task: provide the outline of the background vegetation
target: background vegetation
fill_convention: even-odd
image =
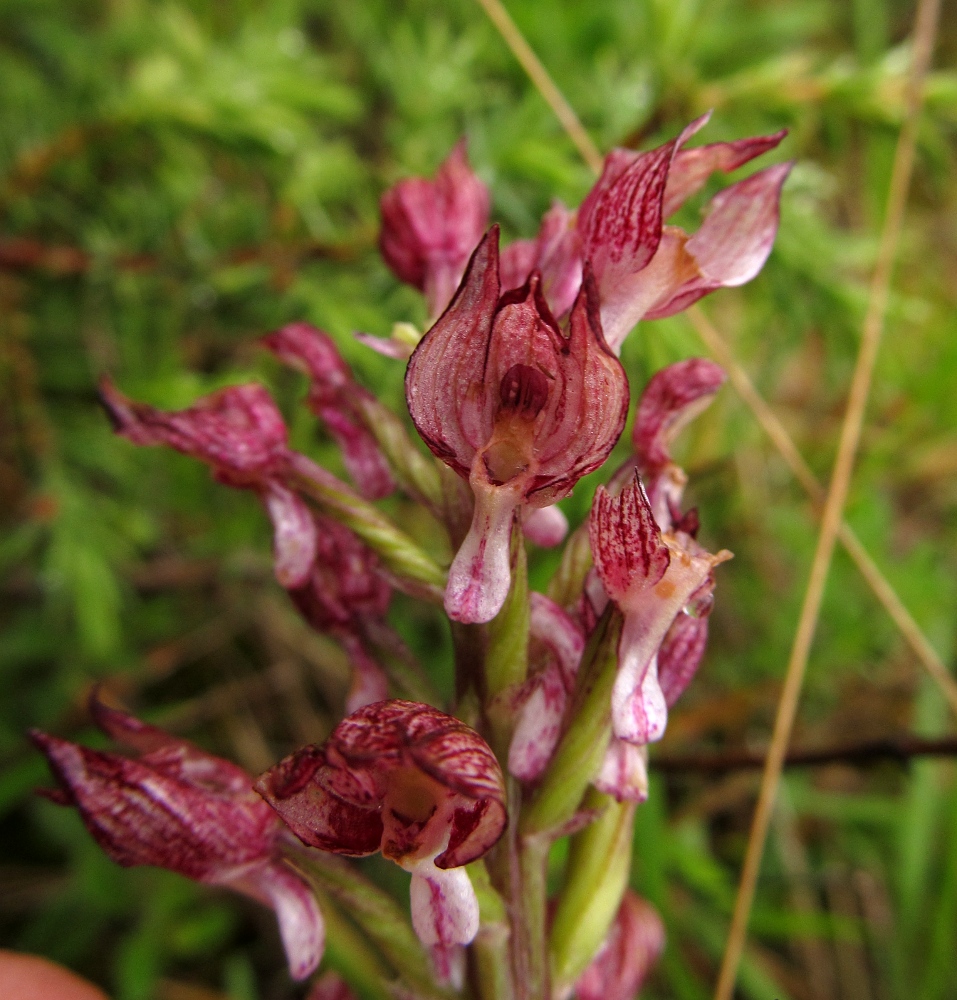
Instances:
[[[529,236],[553,196],[575,205],[592,182],[587,168],[473,0],[351,1],[0,0],[0,941],[66,962],[107,987],[118,1000],[293,997],[270,913],[159,871],[117,869],[95,846],[74,814],[30,795],[47,770],[22,737],[28,724],[91,741],[82,699],[97,678],[136,710],[258,771],[298,744],[323,738],[340,711],[345,669],[337,648],[305,631],[270,576],[268,526],[254,497],[216,485],[198,462],[114,439],[94,397],[96,376],[107,370],[132,397],[178,407],[219,386],[256,377],[274,389],[290,418],[296,444],[336,469],[338,457],[297,402],[305,386],[256,348],[255,337],[298,317],[332,331],[362,380],[402,412],[402,369],[351,340],[354,329],[386,334],[395,320],[425,320],[418,295],[396,284],[375,252],[378,194],[401,175],[431,172],[462,133],[508,236]],[[716,108],[706,141],[791,128],[779,156],[795,158],[776,249],[758,281],[707,301],[709,312],[822,479],[828,475],[855,353],[902,107],[912,4],[893,0],[599,0],[586,4],[510,0],[509,9],[601,148],[656,144],[706,108]],[[944,1000],[957,994],[957,787],[950,761],[831,766],[788,772],[761,881],[740,995],[753,1000]],[[847,517],[943,656],[952,660],[957,616],[957,174],[957,72],[931,74],[891,310]],[[656,754],[765,745],[814,544],[816,515],[743,405],[727,388],[683,448],[706,542],[737,553],[720,574],[709,656]],[[745,772],[718,777],[655,777],[651,801],[639,810],[633,884],[662,910],[670,947],[645,996],[689,1000],[709,997],[725,935],[758,778]],[[954,721],[849,561],[839,551],[831,575],[794,743],[812,747],[906,732],[942,734]],[[703,351],[686,317],[641,325],[624,350],[635,388],[660,365]],[[392,621],[440,675],[451,654],[440,617],[397,597]],[[946,3],[934,65],[955,65],[957,8]],[[564,506],[574,522],[586,514],[591,489],[586,482]],[[554,559],[538,554],[532,583],[542,586]]]

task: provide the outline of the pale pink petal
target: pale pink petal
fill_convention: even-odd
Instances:
[[[639,745],[659,740],[664,734],[667,723],[667,706],[658,681],[657,657],[645,658],[650,642],[645,634],[635,635],[636,630],[644,633],[647,626],[643,620],[632,615],[626,617],[619,648],[620,652],[619,667],[612,693],[612,731],[618,739]]]
[[[646,745],[635,745],[612,736],[598,775],[593,782],[598,790],[614,797],[619,801],[643,802],[647,800],[649,792],[648,779],[648,751]]]
[[[700,228],[687,242],[684,248],[699,272],[647,310],[644,318],[653,319],[668,316],[683,310],[706,294],[719,288],[739,286],[751,280],[760,272],[772,249],[779,222],[781,189],[793,164],[785,163],[765,169],[719,192],[710,204],[708,215]]]
[[[524,515],[522,523],[523,534],[533,543],[544,548],[551,548],[561,544],[567,534],[568,528],[568,519],[557,505],[529,509]]]
[[[475,506],[471,527],[450,568],[445,595],[445,609],[450,618],[461,622],[480,623],[490,621],[500,610],[507,596],[511,582],[510,543],[514,513],[522,497],[515,489],[474,484]]]
[[[573,685],[584,648],[585,638],[581,628],[566,611],[546,596],[537,592],[531,592],[529,596],[530,602],[530,633],[533,638],[547,646],[558,662],[566,686],[570,691]]]
[[[478,901],[468,875],[462,867],[443,870],[435,867],[430,859],[417,864],[413,870],[410,891],[412,923],[417,936],[425,945],[467,945],[474,939],[479,927],[479,912]]]
[[[729,142],[721,142],[679,151],[673,160],[666,187],[663,212],[664,217],[668,218],[689,198],[702,188],[711,174],[717,170],[728,173],[777,146],[787,134],[786,129],[770,135],[751,137]]]
[[[343,644],[348,654],[353,671],[352,680],[345,704],[346,713],[351,714],[361,708],[388,698],[388,680],[382,669],[369,655],[360,639],[348,633],[342,636]]]
[[[305,882],[280,860],[244,873],[238,879],[221,882],[226,886],[245,892],[274,909],[292,978],[298,981],[304,979],[316,970],[323,955],[325,938],[324,921],[313,894]]]
[[[317,550],[317,534],[315,521],[309,507],[294,493],[273,480],[263,492],[262,498],[273,525],[274,539],[274,572],[279,583],[286,588],[295,588],[303,585],[310,577]]]
[[[509,749],[508,768],[510,773],[521,781],[530,783],[539,780],[550,761],[561,734],[562,724],[568,696],[561,670],[556,663],[552,663],[535,677],[531,693],[518,712],[515,727]]]
[[[714,363],[704,358],[692,358],[671,365],[659,371],[650,379],[643,392],[636,412],[632,440],[641,470],[654,470],[671,462],[670,444],[685,426],[708,406],[726,378],[724,371]]]
[[[457,991],[461,991],[464,986],[467,960],[465,946],[457,944],[447,945],[438,944],[429,946],[429,954],[435,978],[439,985],[448,986]]]

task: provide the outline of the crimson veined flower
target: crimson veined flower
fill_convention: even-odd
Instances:
[[[639,320],[661,318],[679,312],[718,288],[739,286],[753,279],[765,264],[778,230],[780,191],[792,165],[787,163],[770,166],[720,191],[708,204],[703,224],[691,235],[665,222],[704,185],[714,171],[730,172],[779,145],[786,132],[685,149],[684,144],[708,122],[708,114],[689,124],[677,138],[647,152],[613,149],[605,158],[602,174],[575,214],[557,204],[545,215],[536,239],[513,243],[503,252],[505,287],[521,284],[534,268],[542,272],[547,298],[556,315],[561,315],[574,298],[583,262],[590,263],[596,280],[604,336],[616,354],[629,331]]]
[[[533,274],[522,288],[501,294],[497,227],[492,228],[475,251],[462,283],[448,309],[422,340],[408,364],[405,394],[414,424],[433,453],[469,481],[476,501],[471,527],[451,566],[445,598],[446,611],[454,619],[466,622],[487,622],[501,609],[510,585],[509,541],[515,516],[526,508],[547,508],[570,493],[577,480],[602,464],[620,435],[628,409],[628,385],[624,370],[605,344],[600,325],[594,285],[588,270],[569,317],[567,332],[560,329],[543,297],[539,275]]]
[[[100,382],[100,396],[117,433],[138,445],[165,445],[208,463],[216,479],[228,485],[253,490],[260,496],[273,524],[276,579],[285,587],[299,587],[309,578],[316,556],[316,528],[312,513],[303,500],[284,483],[291,455],[284,419],[266,389],[255,383],[224,388],[201,399],[189,408],[169,412],[128,399],[107,378]]]
[[[120,711],[105,706],[93,696],[89,707],[97,724],[116,741],[140,753],[138,758],[87,748],[36,730],[30,736],[47,758],[61,788],[45,794],[55,802],[76,807],[90,833],[109,856],[122,866],[151,865],[166,868],[195,880],[243,893],[275,909],[292,976],[301,980],[316,969],[323,953],[324,931],[322,916],[308,886],[283,860],[279,851],[283,823],[252,788],[252,779],[239,767]]]
[[[413,928],[431,950],[440,978],[455,979],[461,946],[470,943],[479,929],[478,901],[464,866],[485,854],[498,840],[506,826],[505,786],[501,770],[490,748],[478,734],[458,720],[422,703],[394,700],[366,706],[340,722],[324,745],[301,748],[262,775],[256,787],[304,844],[338,854],[361,857],[378,851],[413,874],[410,891]]]

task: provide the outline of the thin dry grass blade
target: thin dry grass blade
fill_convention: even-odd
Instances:
[[[726,342],[699,306],[694,306],[686,312],[697,333],[711,354],[728,373],[732,385],[777,449],[794,475],[815,503],[823,505],[826,495],[823,487],[803,458],[781,421],[755,388],[748,375],[732,354]],[[838,538],[864,578],[921,663],[938,686],[957,719],[957,684],[944,663],[896,592],[846,521],[840,523]]]
[[[731,1000],[733,993],[774,802],[794,720],[833,551],[838,536],[861,431],[885,315],[891,275],[915,157],[918,120],[923,94],[923,82],[930,62],[939,11],[939,0],[919,0],[914,31],[914,55],[908,90],[907,113],[896,148],[886,214],[863,327],[862,338],[849,393],[848,404],[822,518],[821,527],[785,679],[748,844],[726,948],[714,1000]]]

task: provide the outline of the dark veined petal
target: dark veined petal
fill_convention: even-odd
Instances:
[[[712,173],[718,170],[729,173],[779,145],[788,133],[783,129],[771,135],[750,137],[728,142],[720,142],[703,146],[679,150],[675,156],[668,175],[663,208],[663,218],[668,218],[688,199],[702,188]]]
[[[632,439],[640,470],[650,472],[670,463],[670,444],[683,427],[708,406],[726,378],[724,370],[707,359],[692,358],[671,365],[657,372],[648,382],[639,401],[634,423]]]
[[[658,657],[659,682],[668,707],[673,706],[695,675],[703,657],[708,637],[708,617],[696,617],[682,611],[676,617],[662,643]]]

